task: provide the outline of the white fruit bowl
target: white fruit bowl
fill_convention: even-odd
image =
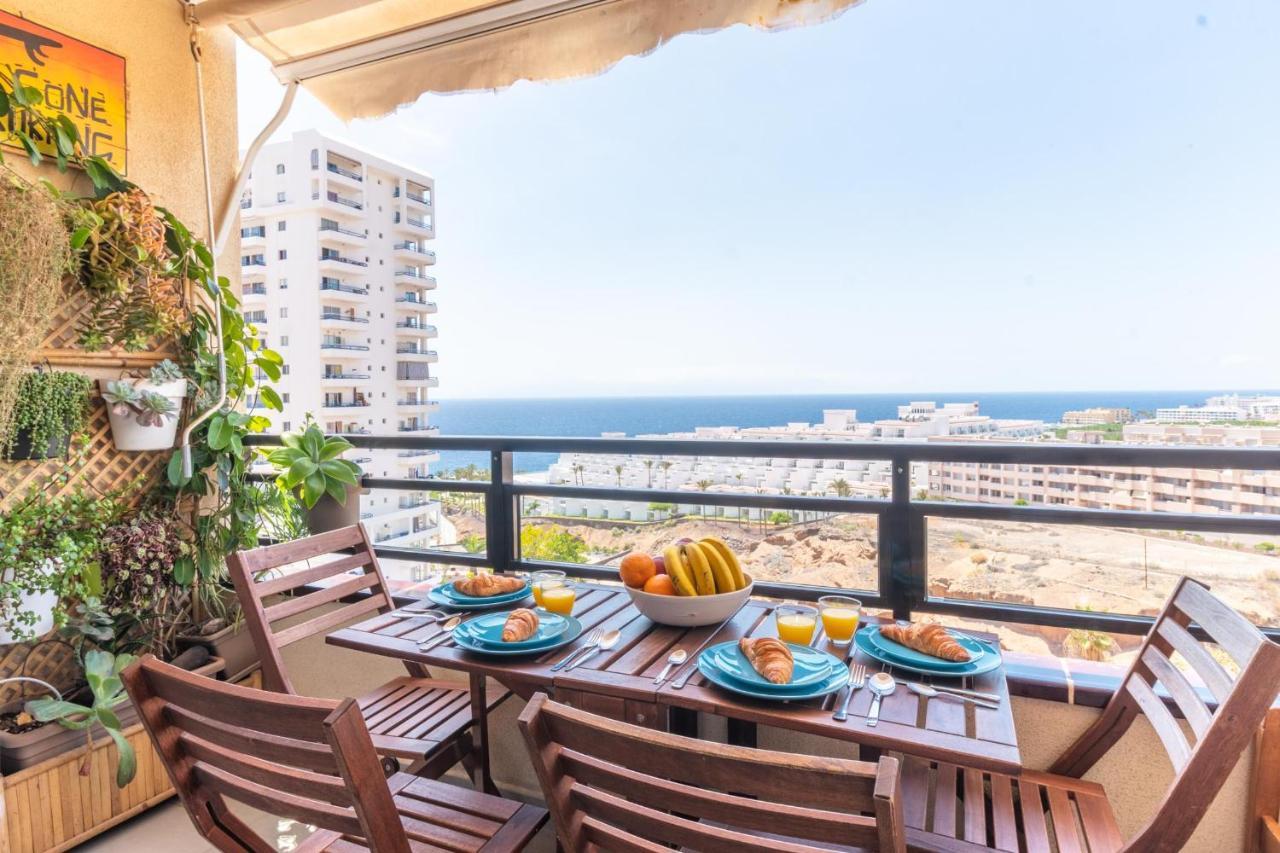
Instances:
[[[678,627],[693,627],[719,624],[735,613],[751,594],[754,583],[750,575],[743,574],[748,584],[742,589],[728,593],[700,596],[658,595],[627,587],[627,591],[637,609],[655,623]]]

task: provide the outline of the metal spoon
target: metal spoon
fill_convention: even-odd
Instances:
[[[887,672],[880,672],[872,676],[867,685],[869,690],[875,695],[866,721],[866,726],[875,727],[878,723],[882,698],[896,692],[896,681]]]
[[[937,690],[931,686],[915,682],[907,682],[907,686],[912,692],[925,697],[934,698],[939,696],[954,699],[958,701],[971,703],[976,706],[994,710],[999,708],[999,705],[971,697]]]
[[[419,646],[421,646],[432,643],[442,634],[449,635],[449,639],[452,639],[452,633],[462,622],[461,616],[455,615],[449,617],[439,624],[439,632],[435,635],[419,642]]]
[[[674,667],[684,663],[688,656],[687,652],[683,649],[677,649],[669,655],[666,665],[654,681],[654,685],[659,685],[666,680],[668,676]]]
[[[567,667],[566,671],[571,671],[593,656],[598,652],[602,650],[609,650],[616,646],[621,637],[621,632],[617,629],[612,629],[604,634],[598,643],[581,656],[575,660]]]

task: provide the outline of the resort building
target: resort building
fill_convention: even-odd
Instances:
[[[277,385],[284,403],[284,413],[272,416],[274,430],[295,430],[311,412],[329,433],[430,435],[429,414],[438,403],[429,399],[430,389],[436,387],[433,315],[437,305],[427,298],[437,282],[427,271],[435,262],[435,253],[426,246],[435,236],[434,183],[432,177],[313,131],[303,131],[260,150],[241,200],[241,286],[244,316],[257,327],[259,337],[285,357],[287,373]],[[393,547],[421,547],[436,543],[440,520],[439,505],[424,491],[375,490],[361,499],[361,518],[376,542]],[[438,453],[429,451],[357,450],[351,457],[373,478],[425,478]]]
[[[1068,411],[1063,415],[1062,424],[1068,426],[1083,426],[1130,423],[1133,419],[1132,410],[1128,408],[1092,407],[1087,409]]]
[[[741,514],[756,519],[762,510],[704,507],[695,498],[698,492],[748,492],[784,495],[833,495],[881,499],[889,494],[891,475],[888,460],[830,460],[741,457],[674,457],[565,453],[547,471],[548,483],[690,491],[690,500],[669,507],[644,503],[562,498],[540,505],[544,512],[557,515],[634,520],[647,520],[671,513]],[[913,402],[898,408],[899,418],[861,423],[855,409],[824,409],[822,422],[814,424],[799,422],[767,427],[699,427],[690,432],[637,436],[644,439],[684,439],[730,441],[905,441],[951,436],[1020,439],[1038,438],[1044,431],[1043,421],[994,419],[979,413],[977,403]],[[925,489],[930,481],[927,466],[919,462],[912,470],[913,489]],[[623,438],[623,433],[605,433],[605,438]]]
[[[1280,396],[1255,396],[1223,395],[1209,398],[1203,406],[1181,406],[1156,409],[1155,421],[1170,423],[1205,423],[1239,421],[1280,421]]]

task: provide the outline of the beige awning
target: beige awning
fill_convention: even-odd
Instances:
[[[522,80],[554,80],[601,73],[626,56],[648,53],[681,33],[714,31],[740,23],[768,30],[826,21],[862,0],[205,0],[194,7],[201,26],[228,25],[251,46],[269,59],[281,81],[299,81],[342,119],[377,117],[417,100],[422,94],[498,89]]]

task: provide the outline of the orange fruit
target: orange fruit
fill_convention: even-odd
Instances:
[[[649,579],[656,575],[656,567],[652,558],[648,555],[641,552],[632,552],[624,556],[620,564],[620,577],[624,584],[633,588],[642,588]]]
[[[659,595],[675,595],[676,592],[674,584],[670,576],[665,574],[657,574],[650,578],[644,585],[643,590],[648,593]]]

